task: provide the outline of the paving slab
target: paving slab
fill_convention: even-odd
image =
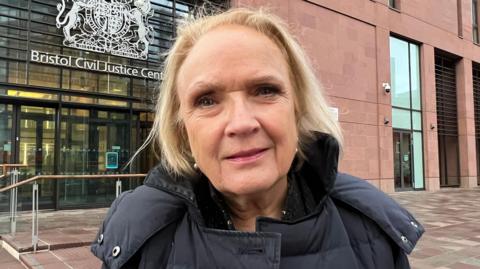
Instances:
[[[27,268],[21,262],[17,260],[13,257],[4,249],[0,246],[0,264],[2,269],[23,269]]]
[[[88,247],[78,247],[74,248],[69,248],[56,250],[25,254],[21,255],[20,258],[27,267],[32,269],[49,268],[55,269],[59,268],[72,269],[90,269],[101,268],[101,262],[94,256],[90,252]]]
[[[426,231],[424,235],[413,252],[410,256],[410,261],[412,268],[419,269],[480,269],[480,187],[470,189],[444,189],[437,192],[404,192],[392,194],[392,197],[407,208],[425,227]]]
[[[445,189],[434,193],[421,191],[395,193],[391,196],[410,211],[426,227],[426,232],[411,255],[410,260],[413,269],[480,269],[480,188],[472,189]],[[107,211],[106,207],[100,209],[89,209],[58,211],[41,211],[39,215],[39,237],[42,244],[50,247],[50,251],[41,251],[35,254],[27,253],[21,255],[21,260],[31,269],[53,269],[57,268],[84,269],[101,268],[101,262],[89,252],[90,242],[94,240],[97,231]],[[28,212],[19,214],[18,220],[22,228],[17,234],[18,245],[28,245],[31,241],[31,227],[30,216]],[[0,251],[0,262],[3,269],[2,256]],[[23,265],[17,261],[13,266]],[[11,267],[15,269],[25,267]]]

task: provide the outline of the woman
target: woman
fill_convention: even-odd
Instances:
[[[154,140],[159,150],[162,164],[150,172],[143,186],[124,193],[112,204],[91,251],[104,262],[104,268],[380,268],[410,268],[405,254],[411,252],[424,230],[409,213],[385,195],[364,181],[336,172],[342,138],[339,126],[330,116],[328,107],[303,52],[280,19],[268,13],[243,9],[234,9],[220,15],[200,17],[180,27],[177,39],[165,62],[164,78],[158,102],[156,117],[149,141]]]

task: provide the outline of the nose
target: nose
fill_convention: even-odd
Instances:
[[[228,116],[227,123],[225,129],[225,134],[229,137],[247,136],[255,133],[259,131],[260,127],[260,123],[258,122],[254,108],[248,104],[248,100],[242,98],[238,98],[231,101],[230,103],[230,107],[228,110]]]

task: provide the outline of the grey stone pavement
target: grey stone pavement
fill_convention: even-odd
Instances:
[[[434,193],[424,192],[406,192],[391,194],[393,198],[410,210],[425,227],[426,232],[409,258],[413,269],[480,269],[480,188],[466,190],[462,189],[445,189]],[[90,254],[88,245],[95,238],[96,232],[107,210],[106,208],[96,209],[56,211],[41,211],[39,215],[39,227],[40,249],[36,254],[31,254],[29,249],[31,241],[31,215],[27,212],[22,212],[18,218],[18,231],[15,238],[4,234],[8,227],[8,216],[0,214],[0,229],[1,239],[22,253],[19,262],[10,256],[0,245],[0,268],[10,268],[55,269],[59,268],[80,269],[100,268],[100,261]]]

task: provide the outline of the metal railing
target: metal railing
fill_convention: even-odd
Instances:
[[[2,167],[2,174],[0,179],[5,178],[10,174],[10,186],[14,185],[18,183],[19,175],[18,168],[23,167],[28,167],[24,164],[1,164],[0,167]],[[17,209],[17,200],[18,190],[19,189],[15,188],[11,190],[10,197],[10,231],[13,236],[16,232]]]
[[[116,196],[117,197],[122,193],[122,183],[120,179],[145,177],[147,174],[115,174],[93,175],[38,175],[22,181],[18,181],[19,174],[18,169],[20,167],[25,167],[28,165],[7,165],[0,165],[4,167],[3,177],[9,176],[5,170],[8,166],[12,168],[10,173],[11,177],[10,185],[0,188],[0,193],[10,191],[10,232],[12,236],[15,236],[16,230],[17,206],[17,198],[18,188],[27,184],[33,184],[32,187],[32,243],[33,251],[36,252],[39,240],[38,235],[39,190],[38,180],[50,180],[73,179],[81,180],[90,179],[96,180],[105,179],[116,180],[115,188]]]

